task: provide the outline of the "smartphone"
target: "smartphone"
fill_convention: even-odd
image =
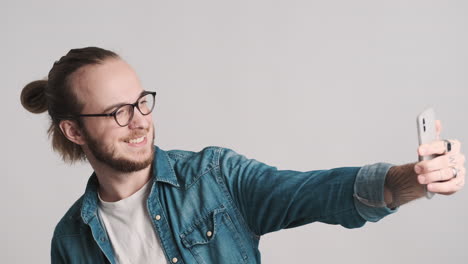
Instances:
[[[433,141],[437,140],[437,135],[435,123],[435,113],[433,108],[428,108],[417,116],[417,125],[419,145],[429,143]],[[429,155],[427,156],[419,156],[419,161],[434,159],[438,155]],[[426,197],[430,200],[434,195],[434,193],[427,191],[427,184],[426,187]]]

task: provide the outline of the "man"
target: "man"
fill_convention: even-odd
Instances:
[[[419,147],[418,152],[421,156],[441,154],[434,160],[395,166],[385,163],[379,163],[358,168],[352,167],[306,172],[280,170],[221,147],[208,147],[199,152],[175,150],[165,151],[154,145],[155,130],[151,113],[155,103],[156,92],[145,91],[133,69],[115,53],[100,48],[90,47],[72,50],[53,65],[47,80],[32,82],[23,89],[21,100],[24,107],[34,113],[48,112],[52,120],[49,131],[54,149],[60,153],[65,161],[88,160],[94,171],[88,182],[84,195],[80,197],[59,222],[53,235],[51,254],[54,263],[260,263],[259,240],[262,234],[318,221],[352,228],[361,227],[368,221],[377,221],[396,210],[398,206],[425,195],[425,185],[429,191],[441,194],[451,194],[461,189],[465,178],[464,155],[460,152],[461,144],[455,140],[438,141]]]

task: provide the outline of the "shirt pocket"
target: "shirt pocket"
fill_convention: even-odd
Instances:
[[[248,263],[245,246],[242,242],[238,233],[225,207],[221,207],[212,211],[205,216],[198,219],[193,220],[191,225],[181,232],[180,237],[183,244],[192,254],[199,264],[224,263]]]

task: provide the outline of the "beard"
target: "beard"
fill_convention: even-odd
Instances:
[[[95,159],[105,164],[111,168],[117,171],[127,173],[139,171],[146,168],[152,164],[154,157],[154,153],[153,149],[155,134],[154,125],[153,127],[153,131],[149,145],[150,149],[150,155],[142,160],[132,160],[122,157],[118,157],[114,146],[104,146],[97,139],[93,138],[86,128],[83,127],[82,131],[87,144],[89,150]],[[148,134],[148,130],[144,130],[145,133]]]

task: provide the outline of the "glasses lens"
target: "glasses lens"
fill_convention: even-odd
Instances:
[[[155,102],[154,97],[152,94],[147,94],[139,99],[138,103],[138,107],[140,111],[143,115],[145,115],[149,114],[153,110]]]
[[[124,105],[117,109],[116,113],[115,118],[117,122],[120,126],[124,126],[128,124],[133,114],[133,106],[131,105]]]

